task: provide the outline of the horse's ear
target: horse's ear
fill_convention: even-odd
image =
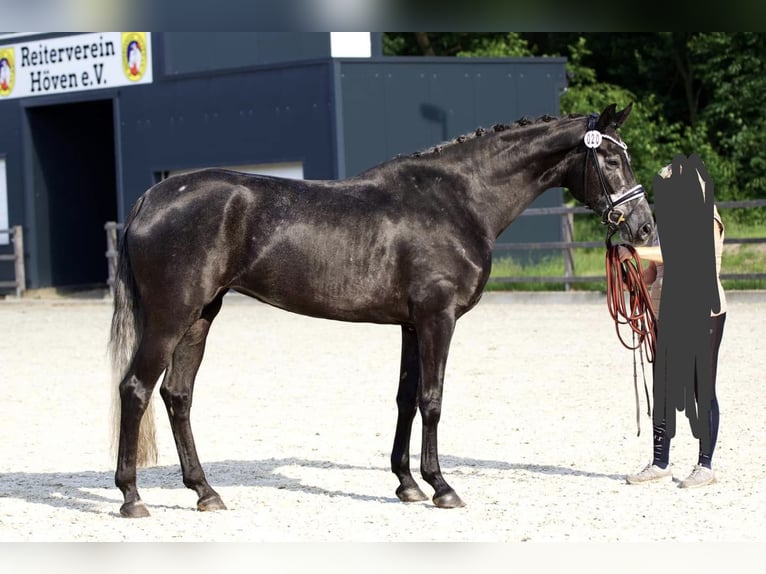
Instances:
[[[614,122],[614,116],[616,112],[616,104],[612,102],[600,115],[596,127],[597,130],[601,132],[605,132],[608,126]]]
[[[630,114],[632,109],[633,103],[632,101],[626,108],[616,114],[616,116],[614,120],[615,128],[616,129],[623,125],[625,121]]]
[[[604,132],[609,127],[617,129],[623,124],[631,112],[633,103],[631,102],[627,107],[620,111],[616,111],[616,103],[611,104],[600,114],[597,126],[597,130]]]

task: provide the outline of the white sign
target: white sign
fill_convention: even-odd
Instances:
[[[369,32],[331,32],[331,56],[334,58],[371,58],[371,36]]]
[[[75,35],[11,45],[0,45],[0,101],[6,99],[65,93],[139,84],[152,83],[151,37],[149,32],[104,32]]]

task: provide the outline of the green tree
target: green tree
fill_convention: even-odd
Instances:
[[[475,57],[518,57],[534,55],[523,36],[518,33],[442,33],[413,32],[409,33],[384,33],[383,38],[383,54],[391,56],[438,56]]]
[[[766,34],[744,32],[740,33],[713,33],[697,35],[690,43],[690,51],[694,55],[698,72],[709,94],[709,103],[700,114],[708,127],[711,144],[717,151],[731,162],[730,184],[726,190],[726,199],[766,198],[766,117],[764,113],[763,96],[766,91]]]

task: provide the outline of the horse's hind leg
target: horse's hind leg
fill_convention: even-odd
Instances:
[[[211,324],[221,307],[223,294],[219,296],[204,309],[199,319],[193,323],[176,347],[159,391],[167,410],[182,470],[183,482],[186,487],[196,491],[198,496],[197,509],[202,511],[227,509],[218,494],[208,483],[197,454],[190,422],[190,416],[195,378],[203,357],[206,339]]]
[[[399,386],[396,400],[398,409],[398,414],[395,437],[391,457],[391,467],[401,483],[396,492],[398,498],[405,502],[423,501],[428,498],[419,487],[412,476],[410,468],[409,455],[411,433],[413,420],[417,410],[417,401],[420,371],[417,336],[413,327],[402,325],[402,342],[400,376]]]
[[[156,382],[167,364],[177,340],[177,335],[151,325],[145,325],[141,342],[136,352],[129,370],[119,386],[120,402],[120,427],[117,468],[115,475],[115,483],[124,495],[124,502],[120,509],[120,514],[126,517],[135,518],[149,516],[148,511],[141,500],[136,485],[136,469],[138,461],[138,446],[140,422],[149,404]]]

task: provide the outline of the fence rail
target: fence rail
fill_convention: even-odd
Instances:
[[[604,241],[574,241],[573,218],[575,214],[593,213],[590,209],[580,206],[572,207],[562,206],[558,207],[528,208],[520,215],[527,217],[531,216],[554,215],[561,215],[561,226],[563,241],[496,243],[494,253],[527,250],[561,250],[564,256],[564,274],[559,276],[491,277],[490,282],[503,284],[522,283],[563,283],[565,290],[569,290],[572,283],[581,283],[605,281],[605,275],[579,276],[575,274],[574,249],[605,247]],[[111,292],[113,290],[116,267],[118,236],[123,227],[123,223],[107,222],[105,226],[107,241],[108,278],[107,282]],[[747,200],[743,201],[726,201],[716,202],[718,209],[766,207],[766,200]],[[721,279],[766,280],[766,273],[721,273]],[[755,244],[766,243],[766,237],[752,238],[726,238],[725,245],[738,244]]]
[[[8,234],[12,239],[14,250],[13,254],[0,254],[0,262],[13,262],[14,266],[14,281],[0,281],[0,288],[14,288],[16,292],[16,297],[23,297],[26,286],[23,234],[23,230],[22,226],[15,226],[10,229],[0,229],[0,234]]]
[[[564,274],[559,276],[492,277],[490,282],[503,284],[520,283],[564,283],[565,290],[569,290],[572,283],[605,282],[605,275],[585,276],[575,275],[573,250],[580,248],[596,248],[606,246],[604,241],[577,242],[573,240],[573,215],[578,214],[593,213],[590,209],[581,206],[571,207],[564,206],[560,207],[528,208],[520,216],[560,215],[563,241],[528,243],[497,243],[494,252],[545,249],[562,251],[564,256]],[[725,201],[715,202],[718,209],[766,207],[766,200],[746,200],[742,201]],[[721,273],[720,278],[724,280],[734,279],[743,280],[766,280],[766,273]],[[750,238],[734,238],[726,237],[724,245],[766,243],[766,237]]]

